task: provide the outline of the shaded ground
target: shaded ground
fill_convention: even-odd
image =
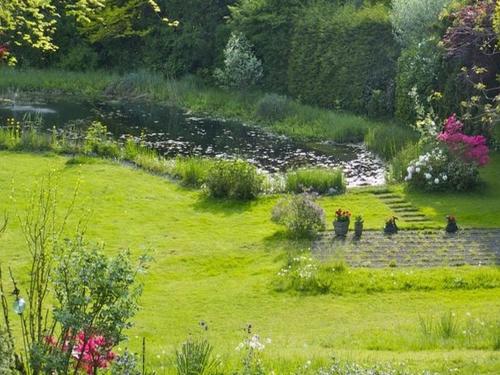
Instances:
[[[355,239],[351,233],[344,239],[338,238],[331,232],[323,234],[313,245],[312,250],[314,256],[321,259],[343,259],[350,265],[356,267],[400,267],[427,267],[473,265],[500,265],[500,229],[481,230],[477,229],[464,229],[455,234],[448,234],[443,231],[433,230],[405,230],[393,235],[386,235],[381,231],[365,231],[360,239]]]

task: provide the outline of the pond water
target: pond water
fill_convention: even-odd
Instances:
[[[43,126],[50,128],[54,126],[60,128],[71,126],[83,128],[94,120],[101,120],[116,138],[123,138],[128,135],[137,136],[143,134],[148,145],[168,157],[179,155],[194,155],[224,158],[242,158],[271,173],[285,171],[289,169],[306,166],[337,167],[344,170],[349,186],[379,185],[384,183],[385,168],[383,162],[376,156],[361,145],[350,144],[344,145],[326,142],[314,146],[293,141],[287,137],[272,134],[262,129],[237,122],[218,119],[197,117],[178,108],[144,103],[129,103],[76,101],[70,98],[46,100],[42,103],[0,100],[0,120],[3,125],[9,116],[20,120],[27,115],[43,117]]]

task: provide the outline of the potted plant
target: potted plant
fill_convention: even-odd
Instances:
[[[386,220],[384,231],[384,233],[389,234],[394,234],[398,232],[398,228],[396,222],[398,218],[394,216]]]
[[[360,237],[361,237],[363,230],[363,225],[364,221],[362,217],[363,216],[358,215],[355,219],[355,227],[354,225],[355,236],[359,238]]]
[[[447,216],[447,225],[445,229],[447,233],[455,233],[458,231],[458,227],[457,225],[455,216],[454,216],[451,215]]]
[[[351,214],[350,212],[346,210],[338,209],[335,213],[335,219],[333,223],[336,236],[342,237],[346,237],[349,227]]]

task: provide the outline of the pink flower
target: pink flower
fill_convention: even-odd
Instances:
[[[448,146],[449,150],[468,162],[473,162],[481,166],[486,165],[489,161],[489,150],[486,144],[486,138],[480,135],[476,136],[470,136],[462,133],[463,125],[457,118],[455,113],[446,120],[443,131],[437,135],[437,139]]]
[[[93,335],[88,336],[83,332],[79,332],[76,337],[75,344],[72,351],[72,356],[78,361],[79,359],[81,368],[85,370],[87,374],[92,375],[95,368],[107,368],[111,362],[115,359],[116,355],[111,350],[111,345],[103,336]]]

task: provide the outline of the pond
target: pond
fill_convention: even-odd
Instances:
[[[42,103],[0,100],[0,121],[4,124],[7,117],[13,117],[20,120],[27,115],[42,117],[44,127],[50,128],[54,127],[61,128],[71,126],[83,128],[94,120],[101,120],[116,138],[123,138],[129,135],[138,137],[142,134],[148,145],[167,157],[173,157],[179,155],[193,155],[223,158],[242,158],[271,173],[280,172],[299,167],[310,166],[340,168],[345,172],[349,186],[382,185],[385,181],[385,168],[382,160],[359,144],[339,144],[324,142],[315,146],[294,141],[286,137],[270,133],[260,128],[233,121],[195,116],[176,107],[165,106],[143,103],[103,102],[77,101],[70,98],[47,99]]]

